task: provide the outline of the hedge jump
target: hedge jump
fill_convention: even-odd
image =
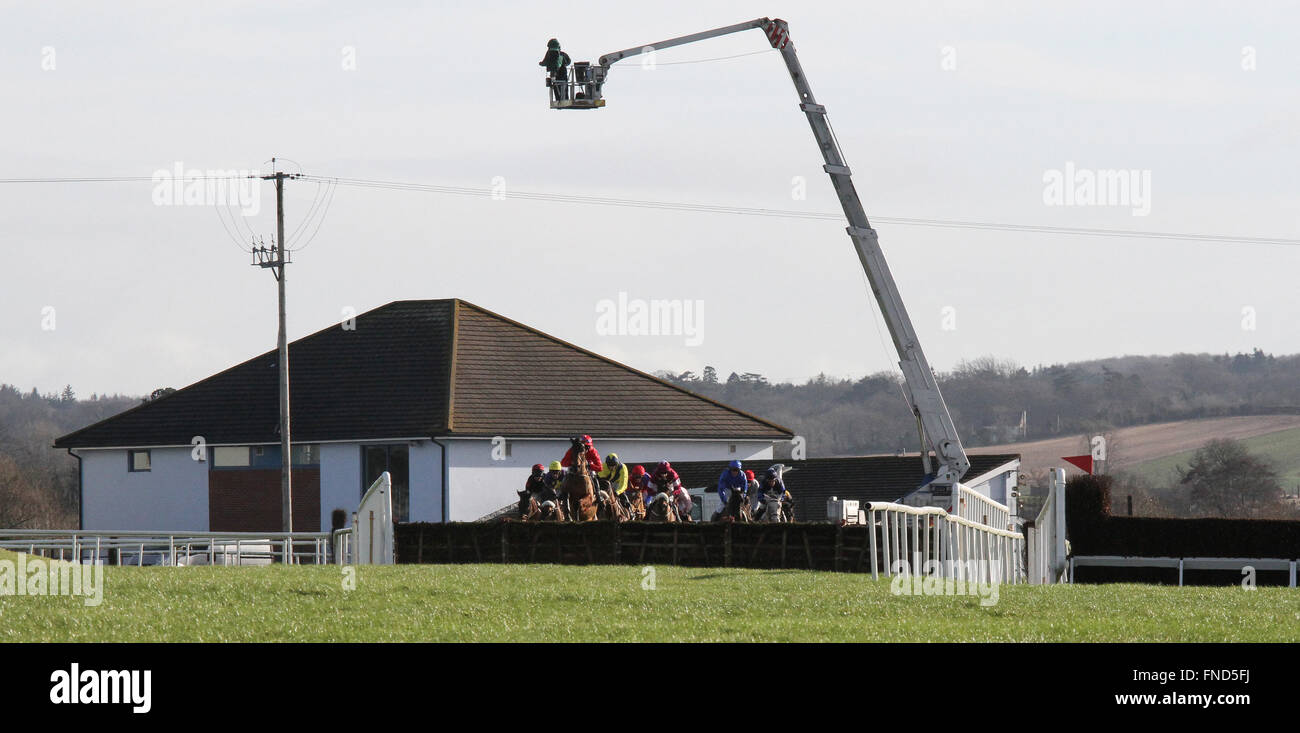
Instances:
[[[870,527],[821,523],[761,524],[702,523],[682,524],[592,522],[582,523],[529,523],[505,521],[490,523],[422,523],[398,524],[395,529],[396,562],[411,564],[498,563],[614,564],[626,565],[663,564],[702,567],[730,567],[768,569],[803,569],[848,572],[872,572]]]

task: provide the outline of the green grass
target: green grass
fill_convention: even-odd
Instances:
[[[981,608],[978,597],[891,595],[889,580],[872,581],[869,576],[805,571],[657,568],[656,590],[643,590],[641,568],[620,566],[480,565],[442,566],[358,567],[356,590],[344,591],[339,567],[193,568],[107,568],[103,604],[87,608],[79,597],[0,597],[0,641],[138,641],[161,642],[291,641],[1300,641],[1300,596],[1291,588],[1180,588],[1134,585],[1001,587],[997,605]]]
[[[1293,428],[1240,440],[1252,453],[1269,459],[1277,470],[1280,483],[1288,493],[1295,494],[1300,486],[1300,428]],[[1172,487],[1179,484],[1175,468],[1180,465],[1186,468],[1195,451],[1190,450],[1184,452],[1146,461],[1126,468],[1127,471],[1144,477],[1163,487]]]

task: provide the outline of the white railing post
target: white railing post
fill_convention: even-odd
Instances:
[[[876,510],[868,505],[869,525],[869,542],[871,558],[872,576],[873,580],[878,580],[879,576],[877,570],[878,559],[877,550],[877,541],[876,537],[877,529]]]

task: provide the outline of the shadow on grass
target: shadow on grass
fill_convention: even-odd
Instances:
[[[693,576],[689,576],[687,580],[709,580],[713,579],[737,577],[742,575],[742,573],[736,572],[720,572]],[[752,575],[778,575],[797,574],[805,571],[790,569],[784,570],[769,570],[760,572],[754,571],[749,572]]]

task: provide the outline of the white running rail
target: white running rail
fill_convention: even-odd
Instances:
[[[1024,538],[1022,534],[998,528],[948,513],[938,507],[917,507],[885,502],[869,502],[865,511],[868,526],[874,528],[869,534],[873,578],[878,578],[882,571],[887,576],[897,573],[904,567],[909,575],[935,574],[939,577],[991,584],[1024,582],[1026,576],[1023,558]]]
[[[348,528],[330,532],[197,532],[0,529],[0,548],[44,557],[76,562],[99,562],[115,565],[263,565],[286,561],[291,564],[341,564],[353,560],[352,529]]]
[[[1028,548],[1029,582],[1033,584],[1053,584],[1066,581],[1068,550],[1066,534],[1065,505],[1065,477],[1063,468],[1052,468],[1049,472],[1049,492],[1036,520],[1028,530]]]
[[[1010,508],[962,484],[956,484],[958,499],[956,509],[956,514],[963,518],[995,528],[1007,530],[1012,529]]]

